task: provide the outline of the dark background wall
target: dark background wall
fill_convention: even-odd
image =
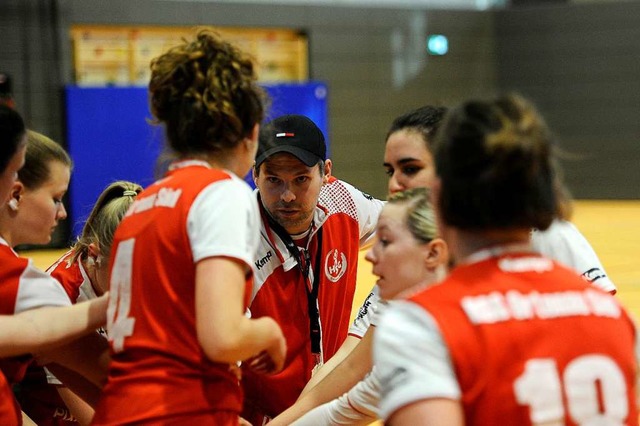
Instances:
[[[62,124],[64,120],[63,103],[61,96],[63,78],[61,74],[62,64],[65,60],[61,56],[58,25],[55,11],[54,2],[29,0],[3,0],[0,6],[0,70],[11,75],[13,82],[13,91],[17,106],[31,127],[46,134],[58,141],[63,141]]]
[[[568,151],[568,159],[563,162],[565,178],[575,197],[584,198],[640,198],[640,66],[640,2],[608,3],[519,8],[495,13],[498,80],[498,85],[502,90],[515,89],[535,101],[550,126],[558,136],[562,147]]]
[[[194,1],[128,0],[3,0],[0,22],[0,69],[13,74],[17,105],[32,127],[64,142],[62,85],[72,82],[72,57],[69,30],[70,24],[210,25],[301,28],[309,34],[311,78],[326,82],[329,87],[329,118],[335,174],[380,198],[386,195],[386,178],[381,168],[384,135],[394,116],[426,103],[452,105],[468,97],[486,97],[505,90],[516,90],[533,99],[572,158],[563,162],[569,187],[576,198],[640,198],[640,171],[636,164],[640,161],[640,25],[640,3],[628,2],[597,4],[544,3],[534,7],[532,2],[516,3],[513,8],[484,12],[377,8],[256,5]],[[449,37],[450,53],[442,58],[425,54],[425,40],[428,33],[443,33]]]

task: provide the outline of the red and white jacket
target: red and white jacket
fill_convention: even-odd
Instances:
[[[273,417],[293,404],[310,378],[318,360],[311,352],[307,290],[307,282],[297,265],[296,259],[291,255],[282,241],[263,218],[260,243],[256,259],[253,292],[250,307],[252,317],[270,316],[275,319],[282,329],[287,341],[287,355],[283,371],[275,375],[257,375],[245,368],[243,376],[243,385],[245,392],[245,419],[256,421],[261,416]],[[309,252],[313,270],[319,268],[319,284],[318,301],[321,330],[322,359],[326,360],[333,356],[347,335],[356,283],[358,252],[372,237],[383,202],[364,193],[347,183],[332,177],[321,189],[307,248]],[[317,264],[318,232],[322,228],[322,243],[319,266]]]

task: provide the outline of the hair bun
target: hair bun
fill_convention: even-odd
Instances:
[[[438,132],[435,153],[436,168],[442,182],[442,216],[448,224],[464,229],[502,229],[518,227],[530,227],[545,229],[557,213],[557,191],[554,187],[556,174],[551,147],[551,135],[542,118],[532,104],[517,95],[508,95],[492,101],[468,101],[450,112]]]

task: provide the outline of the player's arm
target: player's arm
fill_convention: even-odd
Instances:
[[[108,343],[106,339],[94,331],[89,334],[64,345],[45,352],[36,354],[37,359],[46,360],[46,365],[59,380],[91,405],[95,406],[99,392],[106,382],[108,366],[110,360]],[[60,371],[58,367],[62,367],[66,371]]]
[[[199,342],[207,356],[214,362],[233,363],[253,357],[264,351],[268,354],[270,359],[264,360],[273,363],[265,370],[278,371],[282,368],[286,352],[286,344],[281,329],[273,319],[269,317],[250,319],[245,316],[243,307],[246,267],[241,261],[224,257],[212,257],[201,260],[196,266],[196,329]]]
[[[332,373],[342,362],[346,360],[355,348],[357,348],[362,339],[349,334],[337,352],[325,363],[322,366],[312,377],[307,383],[300,396],[299,399],[313,389],[328,376],[332,375]]]
[[[380,395],[380,383],[375,366],[366,377],[344,394],[311,410],[291,424],[295,426],[340,425],[364,426],[370,424],[378,419],[377,409]]]
[[[323,403],[338,396],[347,391],[362,379],[371,370],[372,364],[372,353],[373,333],[374,327],[370,327],[361,340],[354,336],[348,336],[344,343],[349,342],[345,348],[344,355],[336,359],[335,367],[331,369],[327,369],[325,374],[318,379],[312,387],[307,386],[302,395],[313,392],[316,396],[315,398],[319,403]]]
[[[65,404],[77,421],[79,425],[89,425],[96,411],[86,402],[68,388],[63,386],[64,387],[57,387],[58,393]]]
[[[385,425],[398,426],[406,425],[407,426],[421,425],[438,426],[464,426],[464,420],[462,410],[458,401],[447,399],[429,399],[415,402],[403,407],[396,411],[385,421]]]
[[[27,310],[11,316],[0,316],[0,356],[4,357],[45,350],[67,343],[85,334],[92,333],[106,322],[106,312],[108,293],[101,297],[93,300],[66,307],[49,307]]]
[[[254,195],[243,181],[230,179],[212,184],[200,192],[190,209],[187,221],[187,231],[195,262],[195,314],[197,338],[206,355],[213,361],[232,364],[262,354],[258,359],[253,359],[250,365],[261,370],[279,371],[283,367],[286,351],[286,343],[280,328],[271,317],[250,319],[245,316],[245,291],[246,277],[255,254],[259,236],[258,228],[259,216],[257,203]],[[231,199],[235,200],[233,206],[228,203]]]
[[[92,382],[75,371],[56,363],[49,363],[46,367],[65,386],[72,392],[84,401],[91,407],[95,407],[97,404],[101,394],[101,390],[102,386]]]
[[[51,372],[51,368],[44,368],[46,379],[48,384],[54,387],[62,400],[79,425],[86,426],[90,424],[95,412],[91,405],[77,395],[67,387],[56,377]],[[87,386],[96,395],[84,395],[89,399],[97,402],[101,389],[83,379]],[[65,369],[64,372],[67,376],[66,379],[76,380],[79,376]],[[62,369],[60,366],[52,366],[55,368]]]
[[[278,416],[271,422],[274,426],[291,424],[295,420],[311,410],[342,395],[362,380],[371,369],[372,364],[371,358],[373,335],[371,331],[375,328],[370,328],[361,340],[353,336],[349,336],[351,344],[356,343],[353,347],[343,345],[337,353],[318,372],[307,385],[305,389],[294,405],[290,407]],[[324,369],[327,374],[315,381],[316,377]],[[335,368],[325,368],[333,366],[328,363],[335,361]],[[343,349],[343,355],[339,355]]]
[[[370,325],[376,321],[378,305],[380,301],[378,287],[374,286],[369,294],[360,307],[357,315],[349,329],[349,334],[339,349],[313,376],[306,385],[301,394],[299,399],[312,389],[328,375],[349,356],[354,349],[360,344],[362,339],[370,328]],[[355,379],[355,383],[345,382],[345,386],[338,388],[341,390],[346,387],[348,389],[356,383],[370,370],[371,362],[371,343],[369,343],[369,348],[367,360],[352,358],[351,359],[358,362],[362,362],[366,365],[361,365],[355,366],[356,370],[361,368],[361,371],[354,371],[355,374],[362,377]],[[337,391],[334,398],[342,394]],[[365,347],[360,347],[361,351]],[[360,354],[354,355],[360,357]]]

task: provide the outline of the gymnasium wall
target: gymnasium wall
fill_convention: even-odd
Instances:
[[[209,1],[113,0],[4,0],[0,17],[0,67],[15,76],[16,102],[33,127],[64,141],[62,87],[71,81],[72,56],[68,33],[70,24],[175,25],[197,24],[270,27],[297,27],[309,34],[311,79],[327,82],[329,89],[329,126],[336,174],[378,197],[386,196],[386,179],[381,168],[384,133],[394,116],[425,103],[452,104],[470,96],[488,96],[498,91],[515,89],[534,99],[574,159],[564,162],[569,187],[577,198],[640,198],[640,175],[633,163],[640,158],[640,119],[640,83],[637,79],[640,62],[640,27],[635,25],[640,17],[640,2],[562,4],[482,12],[314,6],[223,3]],[[450,51],[445,57],[426,56],[423,44],[427,33],[444,33],[449,37]]]
[[[60,89],[50,88],[46,103],[58,105],[62,102],[62,85],[72,81],[72,54],[68,34],[69,26],[74,23],[95,24],[187,25],[194,24],[271,27],[294,27],[306,30],[310,41],[310,67],[312,79],[326,82],[328,86],[329,124],[335,173],[341,177],[380,197],[386,195],[386,178],[381,168],[384,138],[388,125],[395,116],[411,108],[430,102],[452,103],[469,95],[487,95],[494,92],[496,77],[492,13],[453,11],[433,11],[295,6],[245,5],[199,1],[113,0],[106,2],[98,0],[61,0],[47,3],[58,31]],[[423,40],[428,32],[446,32],[455,48],[445,57],[426,57]],[[52,111],[32,115],[32,123],[60,140],[64,133],[59,114]],[[15,10],[13,20],[1,19],[18,31],[26,12],[37,14],[41,1],[31,0],[9,0]],[[43,49],[36,49],[32,58],[31,81],[46,79],[52,64],[42,64]],[[36,97],[27,93],[22,84],[17,84],[17,101],[19,106],[26,107],[25,102],[35,103]],[[21,62],[25,53],[12,49],[18,63],[11,71],[19,81],[22,73]],[[18,47],[25,38],[14,38],[13,43]],[[3,55],[0,51],[0,64],[4,64]],[[50,5],[55,3],[59,6],[54,11]]]
[[[567,160],[563,161],[565,178],[575,197],[585,199],[640,199],[640,118],[640,2],[615,2],[524,8],[495,12],[498,87],[505,90],[515,89],[534,100],[559,139],[561,147],[568,151]]]
[[[64,60],[61,55],[57,23],[53,7],[41,0],[1,0],[0,5],[0,69],[10,74],[13,80],[13,90],[17,108],[26,119],[29,126],[51,137],[57,141],[63,141],[63,130],[64,114],[62,94],[63,89],[61,67]]]

